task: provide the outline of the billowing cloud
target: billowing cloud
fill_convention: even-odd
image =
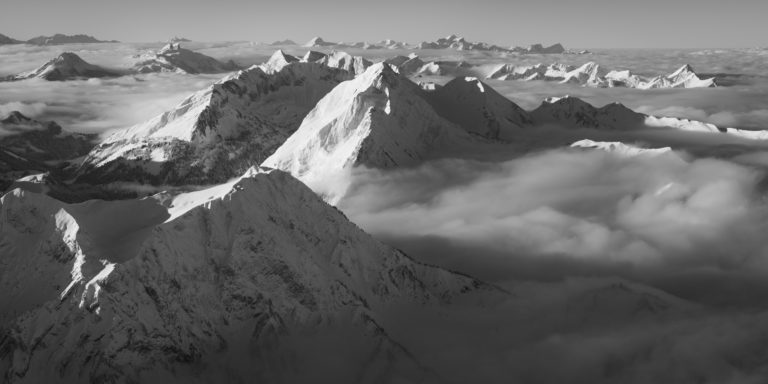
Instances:
[[[389,171],[358,169],[352,190],[339,206],[365,229],[432,262],[442,263],[495,280],[524,276],[546,278],[586,272],[648,277],[706,269],[765,269],[768,244],[763,235],[768,224],[768,210],[755,190],[763,174],[753,168],[715,159],[685,160],[673,153],[657,157],[643,156],[628,158],[598,151],[553,150],[501,163],[454,160],[435,161],[413,169]]]

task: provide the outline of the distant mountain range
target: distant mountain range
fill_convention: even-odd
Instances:
[[[318,181],[336,178],[352,166],[389,167],[413,164],[438,156],[446,148],[481,145],[485,141],[512,142],[535,131],[534,127],[546,125],[613,131],[658,127],[704,132],[726,132],[734,136],[750,138],[751,132],[720,128],[707,124],[679,119],[654,117],[635,112],[619,103],[597,108],[575,97],[549,98],[534,110],[527,112],[475,77],[459,77],[442,86],[426,86],[414,83],[402,69],[414,57],[402,59],[399,67],[386,63],[375,63],[341,52],[328,55],[310,50],[300,59],[278,49],[267,62],[232,75],[209,88],[192,95],[175,108],[146,122],[116,133],[106,139],[88,155],[78,172],[77,180],[92,183],[127,180],[153,184],[212,183],[224,181],[257,164],[289,171],[310,186],[318,186]],[[325,191],[331,202],[344,192]]]
[[[524,66],[518,66],[510,64],[503,64],[493,70],[486,78],[501,80],[518,80],[527,81],[540,80],[555,81],[561,83],[577,84],[590,87],[624,87],[642,89],[667,88],[704,88],[717,86],[715,78],[701,79],[691,66],[686,64],[670,74],[650,77],[644,77],[634,74],[629,70],[618,70],[609,71],[594,62],[589,62],[577,67],[557,63],[548,65],[540,64]]]
[[[50,36],[39,36],[26,41],[22,41],[10,38],[4,35],[0,34],[0,45],[11,44],[18,44],[47,45],[77,44],[90,43],[116,43],[119,41],[113,40],[99,40],[91,36],[82,34],[72,35],[57,34]]]

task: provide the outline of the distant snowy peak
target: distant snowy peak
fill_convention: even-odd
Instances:
[[[264,72],[269,73],[273,73],[280,70],[287,65],[291,63],[298,62],[299,60],[297,57],[287,54],[282,50],[276,50],[272,55],[266,62],[259,66]]]
[[[557,81],[561,83],[575,84],[590,87],[622,87],[642,89],[663,88],[697,88],[716,87],[715,78],[703,79],[699,78],[690,65],[685,65],[671,74],[647,78],[636,75],[628,70],[616,70],[608,71],[594,62],[588,62],[579,67],[574,67],[556,63],[548,66],[541,64],[526,66],[517,66],[509,64],[500,65],[489,73],[486,78],[502,80],[521,80],[525,81],[540,80]]]
[[[306,47],[328,47],[332,46],[337,45],[337,43],[329,42],[326,41],[320,37],[314,37],[303,46]]]
[[[183,48],[180,43],[172,43],[166,45],[156,52],[152,52],[138,56],[138,62],[133,66],[133,70],[138,73],[171,72],[195,74],[202,73],[221,73],[233,71],[238,69],[237,65],[232,62],[223,63],[211,57]]]
[[[82,34],[72,35],[56,34],[52,36],[41,36],[33,38],[27,41],[28,44],[39,45],[52,45],[71,44],[94,43],[116,43],[119,41],[113,40],[105,41],[99,40],[91,36]]]
[[[61,81],[79,79],[113,77],[120,76],[120,74],[105,69],[87,62],[74,53],[68,52],[64,52],[57,57],[49,61],[43,65],[32,71],[23,73],[7,78],[9,80],[21,80],[34,78],[38,78],[51,81]]]
[[[80,179],[95,183],[102,183],[117,180],[141,181],[156,184],[201,183],[209,184],[229,179],[252,165],[260,163],[298,127],[304,117],[324,95],[340,82],[352,78],[348,72],[315,63],[305,63],[294,61],[287,55],[276,53],[273,57],[281,57],[289,62],[279,68],[275,66],[267,71],[261,66],[255,66],[231,75],[204,90],[193,94],[176,107],[146,122],[115,133],[91,152],[79,171]]]
[[[597,149],[627,157],[642,156],[656,156],[672,152],[672,148],[668,147],[658,148],[644,148],[619,142],[609,142],[595,141],[587,139],[572,143],[571,147],[576,148],[593,149]]]

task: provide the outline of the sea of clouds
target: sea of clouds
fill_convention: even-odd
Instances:
[[[551,149],[483,157],[447,158],[400,170],[355,169],[351,189],[339,206],[350,219],[372,234],[421,261],[468,273],[509,290],[513,299],[499,306],[448,309],[394,308],[382,320],[408,349],[453,382],[600,383],[763,383],[768,375],[768,332],[765,309],[768,298],[768,212],[765,176],[768,152],[758,149],[722,157],[715,143],[702,151],[676,151],[664,155],[628,157],[599,151]],[[630,69],[642,75],[669,73],[689,62],[700,73],[727,73],[728,86],[713,89],[671,90],[595,89],[546,82],[488,81],[495,89],[528,110],[536,107],[546,97],[572,94],[598,106],[617,101],[643,113],[697,119],[725,126],[755,129],[768,129],[768,67],[765,50],[661,51],[600,50],[591,55],[545,55],[499,57],[483,53],[425,53],[424,59],[465,60],[488,68],[503,63],[530,64],[560,62],[577,65],[593,60],[611,69]],[[104,134],[150,119],[225,75],[150,74],[99,80],[56,82],[33,80],[0,83],[0,118],[15,110],[41,120],[53,120],[72,131]],[[162,43],[81,45],[62,47],[0,46],[0,76],[31,70],[67,48],[92,63],[115,69],[129,68],[134,55],[161,47]],[[222,60],[232,60],[245,67],[265,61],[275,48],[248,42],[229,43],[191,43],[186,46]],[[350,51],[380,60],[407,51]],[[301,55],[304,50],[293,48],[289,53]],[[579,130],[568,133],[576,141]]]

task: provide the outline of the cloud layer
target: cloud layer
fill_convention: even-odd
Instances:
[[[414,169],[390,171],[358,170],[352,190],[340,205],[350,218],[368,231],[417,253],[427,260],[472,272],[495,281],[519,277],[548,278],[573,274],[599,273],[641,277],[645,280],[673,273],[686,273],[703,269],[765,271],[768,243],[763,234],[768,226],[768,212],[756,189],[763,173],[753,168],[715,159],[685,160],[676,154],[627,158],[599,151],[552,150],[501,163],[492,163],[453,159],[432,162]]]

